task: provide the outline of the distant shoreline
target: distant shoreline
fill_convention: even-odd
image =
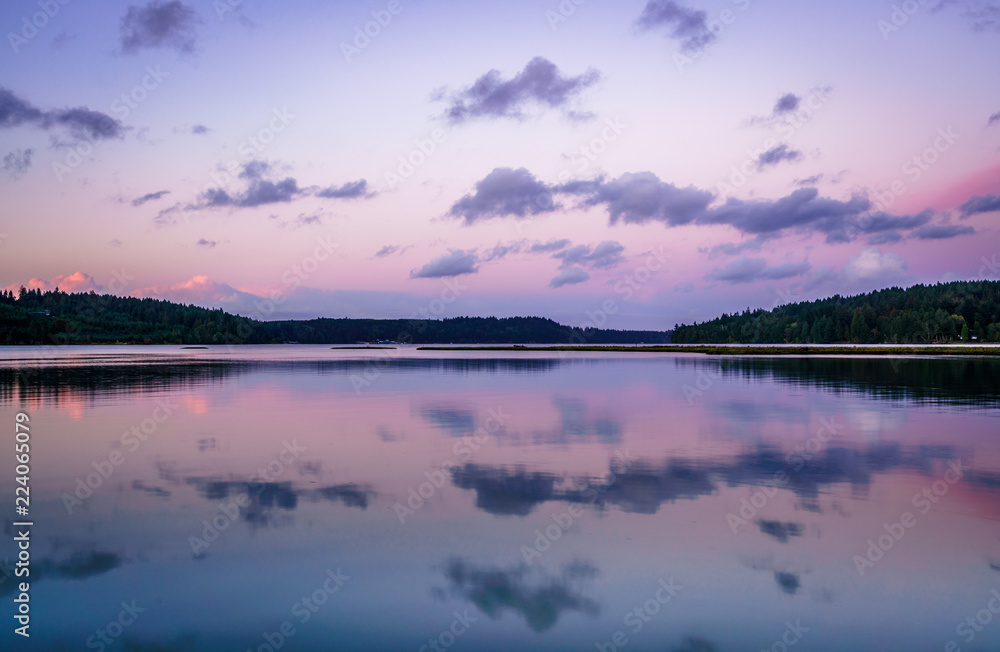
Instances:
[[[712,345],[597,346],[515,346],[420,346],[417,351],[451,351],[570,352],[603,352],[672,353],[696,353],[710,355],[768,356],[787,355],[872,355],[895,356],[917,355],[922,356],[946,356],[950,355],[1000,357],[1000,347],[987,347],[971,345],[883,346],[828,345],[818,346]]]

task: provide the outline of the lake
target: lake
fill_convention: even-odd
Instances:
[[[1000,529],[1000,362],[981,358],[707,357],[694,354],[380,351],[338,350],[311,345],[195,349],[160,347],[0,348],[0,413],[11,454],[18,412],[31,418],[31,644],[11,649],[172,651],[425,650],[889,651],[1000,650]],[[15,560],[14,460],[0,464],[5,523],[0,544],[3,648],[14,643]]]

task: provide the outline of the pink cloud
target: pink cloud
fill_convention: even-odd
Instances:
[[[58,288],[64,292],[88,292],[92,290],[102,293],[103,289],[91,275],[78,271],[68,275],[59,275],[49,281],[37,278],[32,278],[24,283],[14,283],[3,288],[16,294],[22,285],[30,290],[36,289],[46,291]]]
[[[133,291],[130,296],[164,299],[181,303],[213,304],[236,301],[242,293],[229,285],[213,281],[204,275],[198,275],[182,283],[149,287]]]

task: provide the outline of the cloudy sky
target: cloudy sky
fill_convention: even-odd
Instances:
[[[514,0],[502,3],[391,0],[356,2],[217,0],[149,2],[18,0],[0,5],[5,42],[0,51],[0,287],[28,286],[170,298],[262,318],[542,315],[575,325],[660,329],[737,310],[905,284],[1000,276],[1000,65],[1000,2],[983,0],[795,2],[770,0]]]

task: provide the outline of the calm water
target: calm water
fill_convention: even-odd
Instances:
[[[174,348],[0,349],[0,419],[12,444],[16,412],[31,416],[32,636],[28,645],[13,634],[14,579],[0,572],[3,649],[72,650],[647,650],[697,652],[751,650],[999,650],[1000,637],[1000,559],[1000,363],[974,359],[740,359],[677,355],[331,351],[327,346],[193,350]],[[0,557],[14,561],[13,460],[0,464],[5,525]]]

